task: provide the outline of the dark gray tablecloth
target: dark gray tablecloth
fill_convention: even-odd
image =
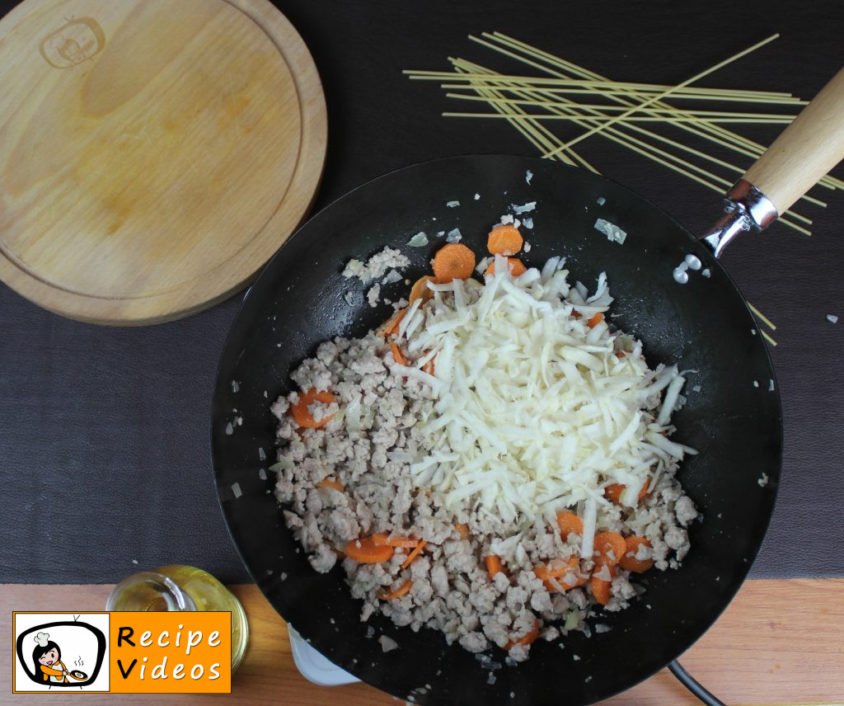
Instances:
[[[216,502],[209,457],[210,404],[216,361],[240,297],[181,322],[138,329],[109,329],[76,323],[45,313],[0,284],[0,582],[112,582],[140,567],[178,561],[204,566],[228,581],[246,580]],[[534,153],[507,124],[441,118],[441,111],[455,108],[434,85],[409,82],[401,73],[402,68],[446,68],[445,57],[456,55],[496,64],[492,53],[467,41],[466,34],[500,29],[618,79],[677,83],[777,30],[784,35],[777,42],[716,75],[709,85],[785,90],[810,98],[840,66],[844,8],[840,0],[817,0],[811,3],[626,1],[570,3],[545,1],[286,0],[277,2],[310,45],[324,82],[330,120],[329,154],[317,208],[373,176],[403,165],[445,155],[478,152]],[[778,225],[762,236],[745,238],[729,251],[723,261],[750,300],[777,322],[779,347],[774,350],[785,413],[785,456],[779,503],[765,544],[752,573],[754,577],[844,576],[844,532],[839,517],[844,504],[842,348],[844,344],[844,286],[842,276],[844,197],[824,191],[832,205],[826,210],[812,208],[814,237],[807,238]],[[693,229],[704,229],[718,209],[718,197],[656,166],[593,137],[581,151],[608,176],[632,186]],[[769,142],[777,131],[751,129],[748,135]],[[843,316],[838,326],[825,320],[827,312]],[[14,3],[0,2],[0,11],[8,11]]]

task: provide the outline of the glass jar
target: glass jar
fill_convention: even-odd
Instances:
[[[246,614],[239,600],[216,578],[202,569],[184,565],[168,565],[149,571],[139,572],[128,577],[115,586],[107,601],[106,609],[110,611],[230,611],[232,616],[232,671],[237,670],[247,649],[249,630]]]

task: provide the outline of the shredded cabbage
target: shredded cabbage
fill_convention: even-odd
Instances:
[[[472,280],[430,285],[434,296],[423,308],[417,299],[399,328],[399,336],[418,357],[413,369],[394,365],[395,372],[431,384],[436,413],[421,423],[421,430],[434,450],[429,458],[411,466],[417,483],[432,488],[449,508],[471,506],[507,524],[530,523],[543,516],[549,520],[561,508],[580,506],[586,526],[594,526],[599,504],[606,503],[602,490],[612,482],[626,485],[620,502],[633,505],[642,487],[693,449],[669,440],[670,420],[685,380],[675,366],[649,368],[642,354],[641,344],[630,336],[611,329],[606,318],[596,322],[592,317],[606,313],[612,301],[605,273],[601,273],[593,296],[581,283],[569,286],[564,259],[552,258],[540,269],[531,269],[514,279],[501,258],[483,287]],[[590,557],[593,529],[584,531],[581,555]],[[436,368],[434,377],[419,369],[433,358]]]

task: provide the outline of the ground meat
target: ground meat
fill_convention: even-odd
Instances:
[[[312,567],[319,573],[326,573],[332,569],[337,560],[337,555],[331,548],[324,544],[319,544],[313,553],[308,557]]]
[[[378,305],[381,292],[381,288],[379,284],[375,284],[368,290],[366,296],[367,302],[370,307],[374,308]]]
[[[529,655],[530,645],[518,644],[508,649],[508,655],[509,659],[516,663],[524,661],[528,659]]]
[[[406,268],[409,264],[409,259],[399,251],[385,246],[383,250],[373,255],[365,264],[358,260],[353,259],[348,262],[342,273],[345,278],[357,277],[365,285],[381,277],[389,270],[393,268],[399,270]]]
[[[541,634],[542,639],[546,641],[552,642],[560,637],[560,633],[559,629],[553,626],[551,626],[544,629]]]
[[[283,397],[279,397],[270,407],[272,414],[282,421],[284,420],[290,405],[287,399]]]
[[[629,579],[629,574],[626,572],[619,572],[612,580],[610,601],[605,607],[606,611],[614,612],[626,608],[629,604],[629,600],[635,596],[636,592]]]
[[[696,509],[690,498],[686,496],[682,496],[675,502],[675,512],[678,522],[685,527],[697,518],[698,514]]]
[[[571,605],[569,599],[564,594],[555,593],[552,597],[552,605],[551,612],[557,616],[563,615],[567,613]]]
[[[503,647],[509,643],[510,637],[509,624],[499,620],[497,616],[481,616],[481,622],[483,625],[483,633],[489,640],[499,647]]]
[[[688,551],[689,545],[688,533],[683,529],[675,526],[669,528],[665,534],[665,542],[667,546],[675,551],[678,559],[682,559]]]
[[[528,592],[523,588],[519,586],[511,586],[506,595],[506,607],[515,613],[519,611],[523,610],[528,598]]]
[[[431,569],[430,580],[434,591],[441,597],[448,595],[449,591],[448,574],[445,568],[442,564],[437,564]]]
[[[485,651],[489,646],[489,644],[482,632],[473,631],[465,634],[460,637],[459,641],[462,647],[468,651],[475,653]]]
[[[308,411],[316,422],[320,422],[323,420],[332,418],[339,411],[339,407],[336,402],[326,403],[316,401],[308,405]]]
[[[538,591],[531,595],[530,602],[530,606],[532,610],[542,613],[552,611],[552,606],[551,597],[548,591]]]
[[[589,631],[587,616],[595,614],[596,602],[588,586],[561,592],[538,578],[533,570],[541,563],[579,557],[581,537],[573,532],[565,540],[553,524],[538,520],[533,526],[515,528],[468,505],[446,509],[428,487],[417,483],[410,467],[431,457],[431,441],[422,436],[416,423],[434,415],[434,394],[427,384],[398,370],[388,341],[374,331],[357,340],[340,338],[320,344],[313,358],[303,361],[290,377],[300,390],[330,390],[336,401],[311,403],[307,411],[322,428],[299,429],[292,421],[288,410],[300,397],[294,391],[273,402],[271,412],[278,420],[278,448],[276,495],[284,506],[283,519],[306,552],[313,568],[322,574],[333,569],[347,544],[377,532],[426,539],[424,551],[406,568],[410,548],[398,548],[389,560],[379,564],[358,563],[346,557],[340,562],[353,596],[361,601],[361,620],[367,621],[377,610],[397,624],[417,631],[424,627],[441,631],[448,643],[458,642],[467,651],[478,653],[494,647],[505,648],[512,663],[529,658],[530,644],[517,644],[520,639],[538,634],[553,642],[574,630]],[[665,468],[643,501],[631,508],[605,502],[598,507],[598,528],[647,537],[635,555],[638,560],[653,559],[658,571],[677,566],[690,548],[686,528],[699,514],[675,477],[676,464]],[[626,608],[638,593],[629,572],[616,566],[615,572],[582,560],[579,569],[611,582],[611,597],[604,609],[610,613]],[[368,284],[390,270],[387,280],[396,281],[396,269],[408,265],[403,255],[387,248],[364,264],[351,260],[343,274]],[[507,570],[490,577],[483,559],[491,553],[501,557]],[[400,597],[383,601],[382,593],[399,589],[411,580],[410,590]],[[392,638],[380,637],[385,652],[397,647]],[[370,289],[370,304],[380,296],[379,284]],[[408,352],[411,367],[425,352]],[[573,570],[559,579],[574,582],[577,572]]]

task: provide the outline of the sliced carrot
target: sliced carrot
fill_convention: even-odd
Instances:
[[[345,486],[341,483],[335,479],[327,478],[319,482],[317,485],[318,488],[330,488],[341,492],[345,492]]]
[[[401,569],[405,569],[410,566],[415,559],[419,556],[424,549],[427,543],[425,540],[420,540],[417,544],[415,548],[407,555],[407,557],[401,566]]]
[[[426,373],[430,375],[435,375],[435,364],[436,356],[431,359],[423,365],[422,370]]]
[[[594,553],[596,565],[601,565],[616,566],[627,551],[626,541],[621,534],[614,532],[607,531],[596,533],[594,540]]]
[[[466,279],[472,276],[476,262],[475,254],[470,248],[461,243],[448,243],[439,249],[434,256],[433,265],[434,275],[438,283],[446,283],[456,279]]]
[[[394,600],[402,597],[409,593],[413,584],[412,580],[408,579],[396,589],[389,591],[379,593],[378,598],[382,600]]]
[[[583,318],[579,311],[573,310],[572,310],[571,314],[572,318],[577,319]]]
[[[494,227],[489,233],[487,246],[489,252],[493,255],[512,256],[518,253],[523,247],[524,240],[519,230],[512,224],[502,224]]]
[[[507,259],[508,265],[508,269],[513,277],[517,277],[523,274],[527,269],[523,262],[516,257],[512,257]],[[485,275],[490,275],[490,276],[495,274],[495,263],[494,261],[486,268]]]
[[[551,570],[546,564],[540,564],[535,566],[533,570],[536,577],[543,581],[548,587],[548,580],[553,578]]]
[[[380,328],[380,335],[384,336],[385,338],[393,335],[397,332],[400,324],[407,312],[407,308],[403,308],[395,312],[387,322]]]
[[[599,312],[598,312],[587,321],[587,325],[590,329],[593,328],[605,320],[604,314]]]
[[[398,345],[394,342],[390,343],[390,348],[394,361],[399,365],[406,366],[408,365],[408,361],[401,351]]]
[[[589,581],[589,585],[593,596],[598,603],[602,605],[607,605],[611,596],[611,582],[594,576],[592,576]]]
[[[540,635],[540,622],[537,620],[532,630],[520,638],[514,640],[510,640],[505,647],[505,649],[509,650],[518,645],[529,645],[535,641]]]
[[[606,498],[615,504],[620,505],[622,493],[626,490],[626,486],[623,484],[610,484],[604,488],[604,494]],[[642,486],[638,496],[638,501],[641,502],[646,496],[648,492],[649,481]]]
[[[455,524],[455,528],[462,539],[468,539],[470,535],[469,529],[467,524],[462,523]]]
[[[627,548],[619,563],[623,569],[637,573],[644,573],[654,566],[654,559],[648,559],[644,560],[636,558],[636,554],[640,546],[652,547],[651,543],[646,537],[638,536],[630,536],[625,539]]]
[[[587,578],[581,574],[579,559],[576,555],[565,561],[560,559],[552,560],[546,564],[540,564],[534,568],[534,574],[543,581],[548,591],[555,591],[561,588],[565,591],[584,584]],[[566,578],[572,574],[575,575],[573,579]]]
[[[372,543],[377,546],[383,546],[407,548],[413,548],[417,546],[419,540],[413,538],[405,537],[383,533],[376,533],[371,536]]]
[[[621,496],[625,489],[625,485],[615,483],[607,485],[604,489],[604,496],[613,503],[617,505],[621,503]]]
[[[309,411],[309,406],[315,402],[319,402],[325,404],[330,404],[336,402],[335,396],[329,391],[320,391],[312,388],[304,392],[299,393],[299,399],[291,408],[291,415],[298,426],[302,428],[321,428],[326,426],[334,416],[333,414],[327,416],[317,421]]]
[[[484,558],[485,565],[490,578],[494,578],[499,573],[505,573],[502,562],[499,556],[493,554],[485,557]]]
[[[560,530],[561,536],[565,541],[571,533],[582,535],[583,531],[583,520],[577,514],[567,510],[558,512],[556,519]]]
[[[561,576],[569,570],[571,561],[571,557],[566,563],[561,560],[552,560],[546,564],[539,564],[533,570],[538,579],[545,581]]]
[[[433,291],[427,286],[429,282],[435,282],[435,277],[428,275],[420,277],[412,286],[408,301],[409,304],[413,304],[414,301],[421,298],[423,302],[428,300],[433,297]]]
[[[391,559],[395,551],[393,547],[385,545],[376,545],[371,538],[364,537],[359,539],[348,542],[343,550],[346,556],[360,563],[369,564],[383,563]]]

